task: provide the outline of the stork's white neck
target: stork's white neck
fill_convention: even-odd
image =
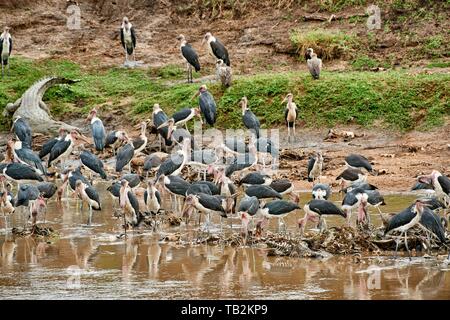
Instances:
[[[101,121],[100,118],[99,118],[96,116],[94,116],[91,120],[91,124],[92,124],[97,121]]]

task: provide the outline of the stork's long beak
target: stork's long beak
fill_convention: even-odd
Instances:
[[[286,101],[287,103],[287,96],[282,100],[281,104],[285,103]]]
[[[79,139],[85,142],[86,143],[90,144],[92,142],[87,137],[81,134],[79,135]]]
[[[201,45],[204,45],[206,41],[204,37],[201,42]]]
[[[430,184],[432,182],[432,178],[431,175],[423,175],[418,177],[418,181],[421,183],[425,183]]]
[[[165,122],[161,124],[161,125],[157,127],[157,130],[159,130],[163,128],[164,127],[168,126],[168,121]]]
[[[140,129],[141,127],[141,123],[138,124],[132,127],[135,129]]]
[[[201,91],[197,91],[193,97],[192,96],[191,100],[195,100],[194,99],[199,96],[200,92]]]

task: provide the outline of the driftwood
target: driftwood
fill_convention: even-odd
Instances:
[[[343,20],[355,17],[366,17],[369,15],[365,13],[362,14],[358,14],[346,15],[338,16],[333,14],[329,16],[317,15],[303,15],[302,18],[305,21],[326,21],[330,22],[334,20]]]
[[[27,120],[32,128],[33,133],[54,134],[62,127],[68,130],[77,129],[63,122],[54,120],[50,114],[50,110],[42,100],[43,96],[48,88],[57,84],[70,84],[77,81],[58,77],[48,77],[35,82],[15,103],[8,103],[4,110],[3,116],[7,117],[13,114],[13,119],[19,116]]]

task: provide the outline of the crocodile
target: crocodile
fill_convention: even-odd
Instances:
[[[13,103],[7,103],[3,116],[6,117],[13,114],[13,119],[15,119],[19,116],[26,119],[29,123],[34,133],[53,134],[57,133],[60,128],[64,128],[70,131],[76,128],[63,122],[54,120],[51,116],[49,108],[42,100],[46,90],[55,85],[60,84],[71,84],[79,81],[60,77],[53,76],[49,77],[46,77],[37,81],[29,88],[25,92],[18,100]]]

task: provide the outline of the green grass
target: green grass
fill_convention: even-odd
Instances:
[[[292,30],[290,33],[290,39],[292,44],[302,60],[307,49],[308,48],[313,48],[317,55],[324,60],[330,60],[348,57],[358,45],[358,41],[356,36],[339,31],[335,31],[322,29],[311,30],[313,31]]]
[[[427,65],[427,68],[446,68],[450,67],[450,62],[438,61],[434,61],[436,62],[432,62]]]
[[[330,127],[340,124],[357,124],[370,127],[374,125],[401,131],[406,131],[414,128],[427,129],[442,125],[450,114],[449,96],[450,90],[450,74],[422,74],[413,76],[401,71],[393,71],[376,73],[353,71],[340,73],[336,72],[323,72],[320,80],[314,81],[306,72],[270,73],[236,78],[232,87],[224,89],[218,84],[207,84],[218,105],[217,128],[238,128],[242,126],[239,101],[243,96],[247,96],[250,107],[261,120],[262,126],[266,128],[284,124],[283,113],[285,106],[280,103],[288,92],[292,92],[299,109],[299,117],[310,127]],[[74,85],[57,86],[48,91],[44,98],[55,116],[68,118],[85,116],[89,109],[95,106],[100,106],[100,115],[106,115],[110,109],[123,108],[127,118],[123,120],[135,123],[150,116],[153,104],[158,102],[168,115],[181,108],[196,105],[196,101],[190,100],[200,85],[184,83],[168,86],[166,77],[172,80],[175,74],[162,72],[159,79],[152,78],[152,71],[141,69],[132,70],[119,68],[114,68],[107,70],[82,70],[75,64],[65,61],[44,61],[32,63],[26,59],[12,59],[12,77],[0,82],[0,106],[2,107],[18,98],[33,82],[46,75],[54,74],[82,80]],[[2,119],[3,129],[7,128],[6,124],[8,119]]]

